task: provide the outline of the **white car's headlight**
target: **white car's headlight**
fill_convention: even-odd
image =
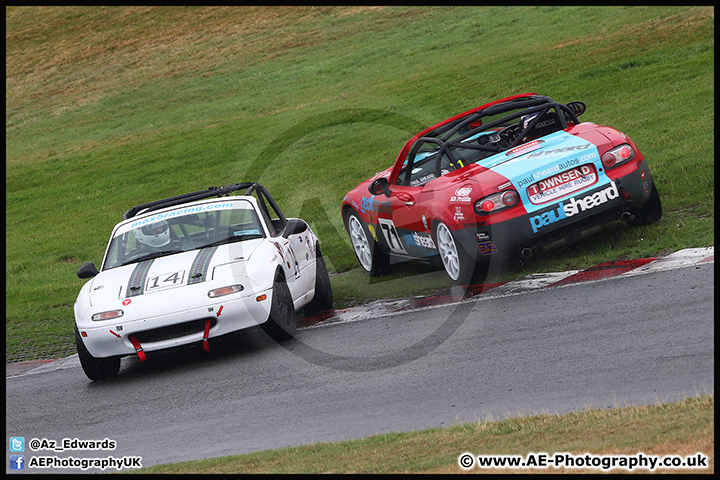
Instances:
[[[208,292],[208,297],[213,298],[219,297],[239,292],[243,291],[244,287],[238,284],[214,289]]]
[[[108,320],[120,317],[124,315],[124,311],[120,309],[116,310],[108,311],[94,314],[91,318],[92,321],[101,321]]]

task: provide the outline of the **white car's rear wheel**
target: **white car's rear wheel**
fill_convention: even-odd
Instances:
[[[305,312],[314,312],[325,311],[331,309],[333,304],[333,295],[330,280],[325,262],[320,249],[320,245],[316,244],[316,268],[315,293],[313,299],[305,307]]]

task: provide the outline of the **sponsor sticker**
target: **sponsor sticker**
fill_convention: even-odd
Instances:
[[[456,207],[455,212],[453,217],[455,222],[461,221],[465,219],[464,213],[462,211],[461,207],[457,206],[459,207]]]
[[[372,224],[368,224],[368,229],[376,242],[378,241],[378,238],[374,227]]]
[[[527,194],[530,202],[536,205],[546,203],[568,195],[593,185],[598,182],[598,176],[594,166],[591,164],[586,164],[556,174],[531,185],[527,189]]]
[[[219,210],[240,209],[238,208],[250,209],[252,208],[249,202],[244,202],[249,205],[244,206],[240,203],[229,202],[225,203],[213,203],[205,205],[201,205],[181,208],[173,211],[161,213],[132,222],[129,226],[129,228],[134,228],[159,221],[163,219],[210,211]],[[117,233],[123,233],[127,228],[126,226],[122,232]]]
[[[576,152],[581,151],[592,148],[594,145],[591,143],[587,143],[583,144],[577,145],[572,145],[555,149],[541,150],[528,154],[528,158],[539,157],[551,156],[558,155],[564,155],[571,152],[575,153]]]
[[[497,249],[491,241],[486,241],[488,242],[479,243],[478,246],[478,252],[482,255],[489,255],[493,254],[497,252]]]
[[[377,208],[377,213],[378,215],[382,214],[385,215],[392,215],[392,209],[391,202],[384,202],[379,204]]]
[[[361,213],[365,213],[367,211],[374,211],[374,195],[369,198],[365,197],[361,197]]]
[[[563,202],[558,203],[557,207],[538,215],[530,217],[529,219],[533,233],[537,233],[541,229],[547,226],[573,216],[579,213],[592,209],[618,197],[619,193],[614,180],[609,187],[603,189],[579,199],[575,197],[570,198],[567,203]]]
[[[577,166],[582,162],[577,158],[572,158],[572,159],[549,166],[541,170],[537,170],[525,178],[521,179],[517,182],[518,187],[531,184],[533,182],[558,173],[568,168]],[[590,159],[595,158],[594,154],[587,157]]]
[[[437,248],[431,236],[428,234],[416,232],[411,233],[413,234],[403,234],[403,238],[408,246],[413,246],[436,250]]]
[[[470,195],[472,191],[472,186],[465,186],[457,189],[454,194],[450,199],[450,203],[471,203]]]

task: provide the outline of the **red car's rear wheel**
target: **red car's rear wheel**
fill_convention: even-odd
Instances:
[[[435,235],[438,249],[441,260],[447,274],[453,282],[462,285],[467,285],[471,280],[475,267],[475,260],[468,255],[462,247],[456,242],[455,238],[449,228],[442,222],[438,222],[435,228]]]

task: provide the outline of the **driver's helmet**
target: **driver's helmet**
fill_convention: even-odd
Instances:
[[[168,244],[170,241],[170,235],[169,226],[167,222],[163,220],[145,225],[140,228],[133,231],[138,242],[151,247],[161,247]]]
[[[521,125],[524,130],[534,118],[538,116],[538,113],[532,113],[534,114],[529,114],[521,117]]]

